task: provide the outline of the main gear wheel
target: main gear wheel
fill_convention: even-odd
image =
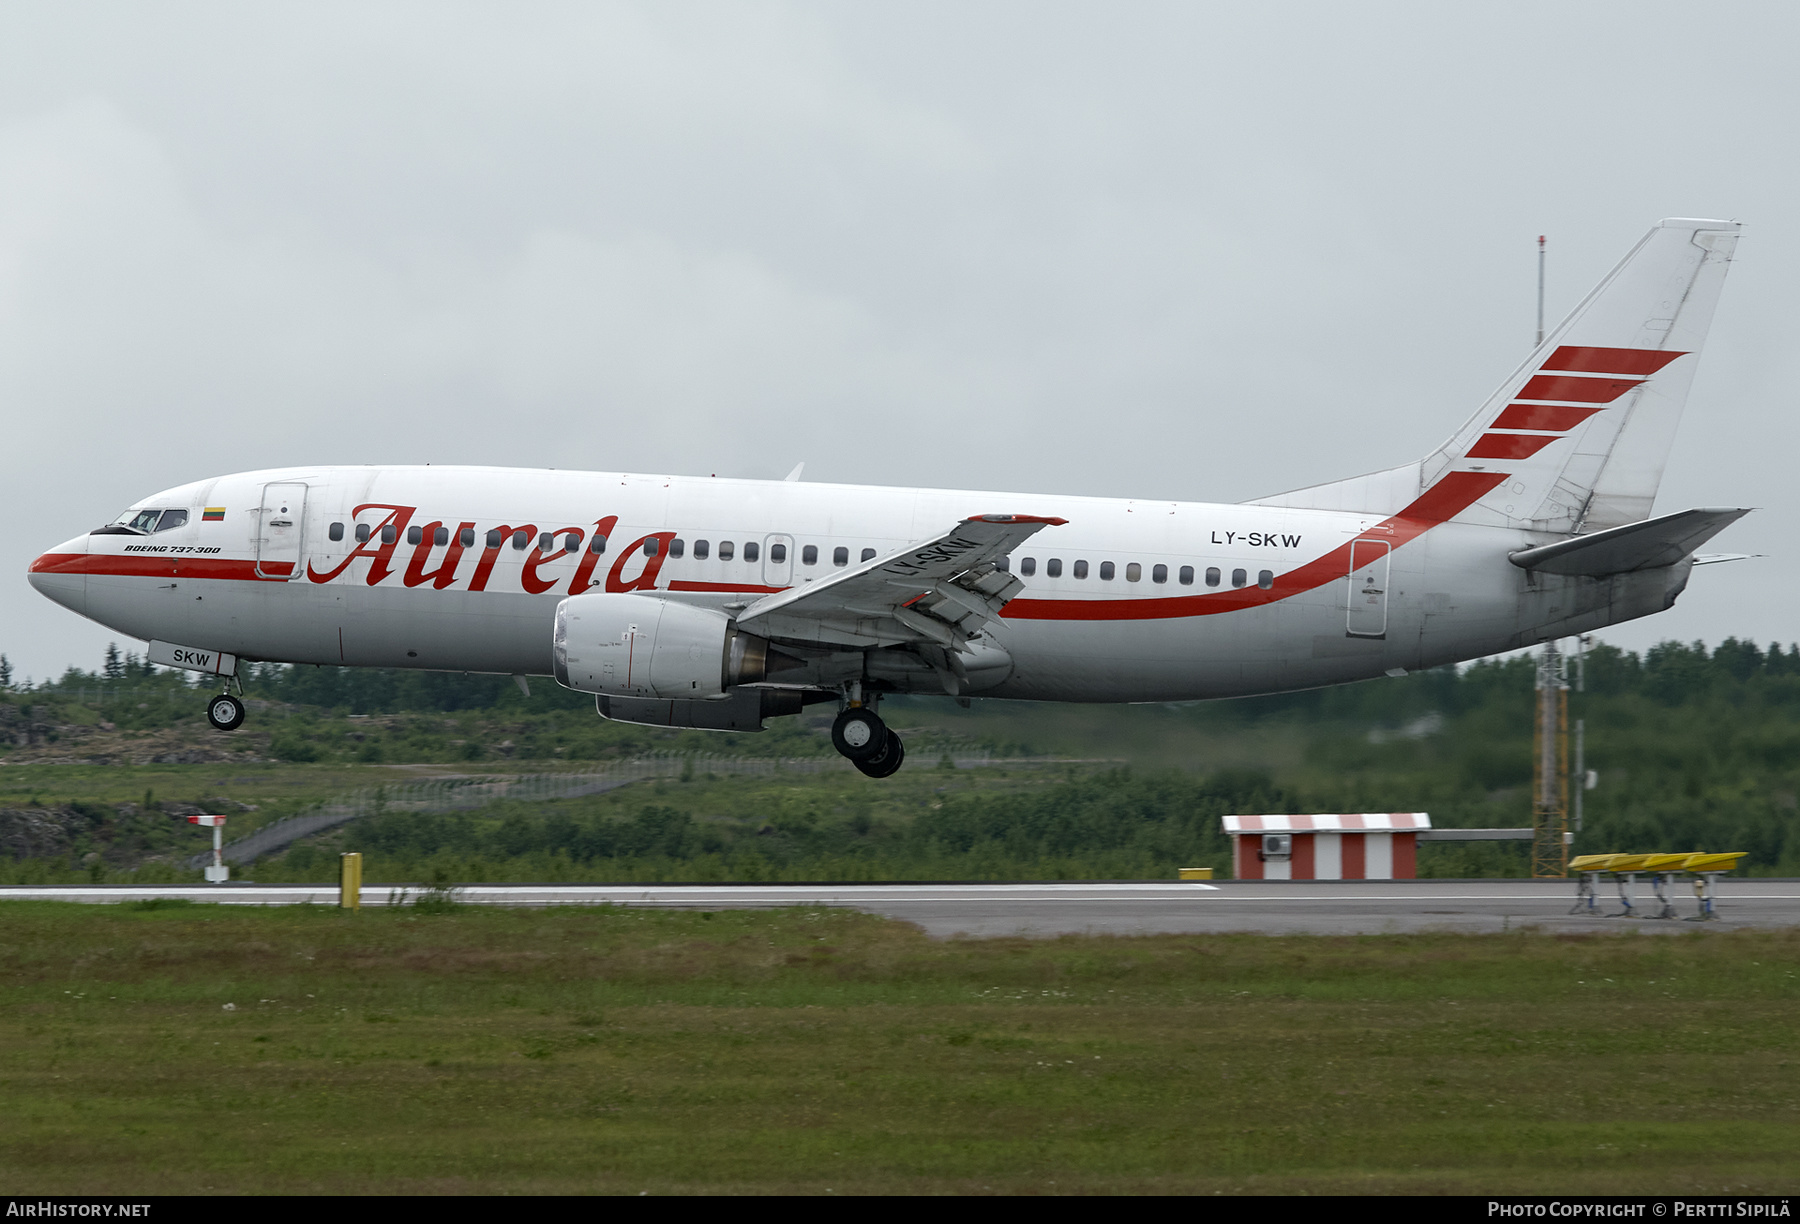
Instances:
[[[882,778],[889,777],[899,769],[904,762],[905,754],[903,742],[900,736],[890,731],[887,738],[887,746],[882,754],[869,760],[854,762],[857,768],[867,776],[874,778]]]
[[[831,735],[833,746],[842,755],[859,765],[879,757],[886,751],[891,735],[883,720],[867,707],[857,706],[842,711],[833,724]]]

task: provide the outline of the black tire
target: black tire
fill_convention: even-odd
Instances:
[[[234,730],[245,721],[245,706],[239,699],[229,694],[220,694],[211,699],[207,708],[207,718],[214,728],[223,731]]]
[[[868,761],[855,762],[857,768],[867,776],[874,778],[886,778],[897,772],[904,762],[905,752],[901,737],[890,732],[888,738],[888,745],[884,753],[878,757]]]
[[[883,721],[872,711],[866,708],[858,707],[844,710],[834,722],[831,735],[834,748],[842,755],[859,765],[880,756],[886,748],[891,737]]]

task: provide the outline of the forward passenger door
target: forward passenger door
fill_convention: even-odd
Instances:
[[[276,482],[265,485],[256,525],[256,573],[259,577],[291,580],[301,576],[306,504],[308,485],[300,482]]]

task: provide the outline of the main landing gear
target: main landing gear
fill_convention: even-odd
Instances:
[[[245,704],[237,697],[232,695],[228,689],[212,698],[207,707],[207,718],[214,728],[221,731],[235,730],[244,722],[246,715]]]
[[[833,746],[863,773],[873,778],[885,778],[896,772],[904,762],[905,754],[902,739],[890,730],[870,706],[853,705],[842,711],[834,723],[831,734]]]

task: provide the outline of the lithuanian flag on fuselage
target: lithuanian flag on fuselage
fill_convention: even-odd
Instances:
[[[203,511],[202,522],[222,522],[225,517],[226,507],[206,507]]]

